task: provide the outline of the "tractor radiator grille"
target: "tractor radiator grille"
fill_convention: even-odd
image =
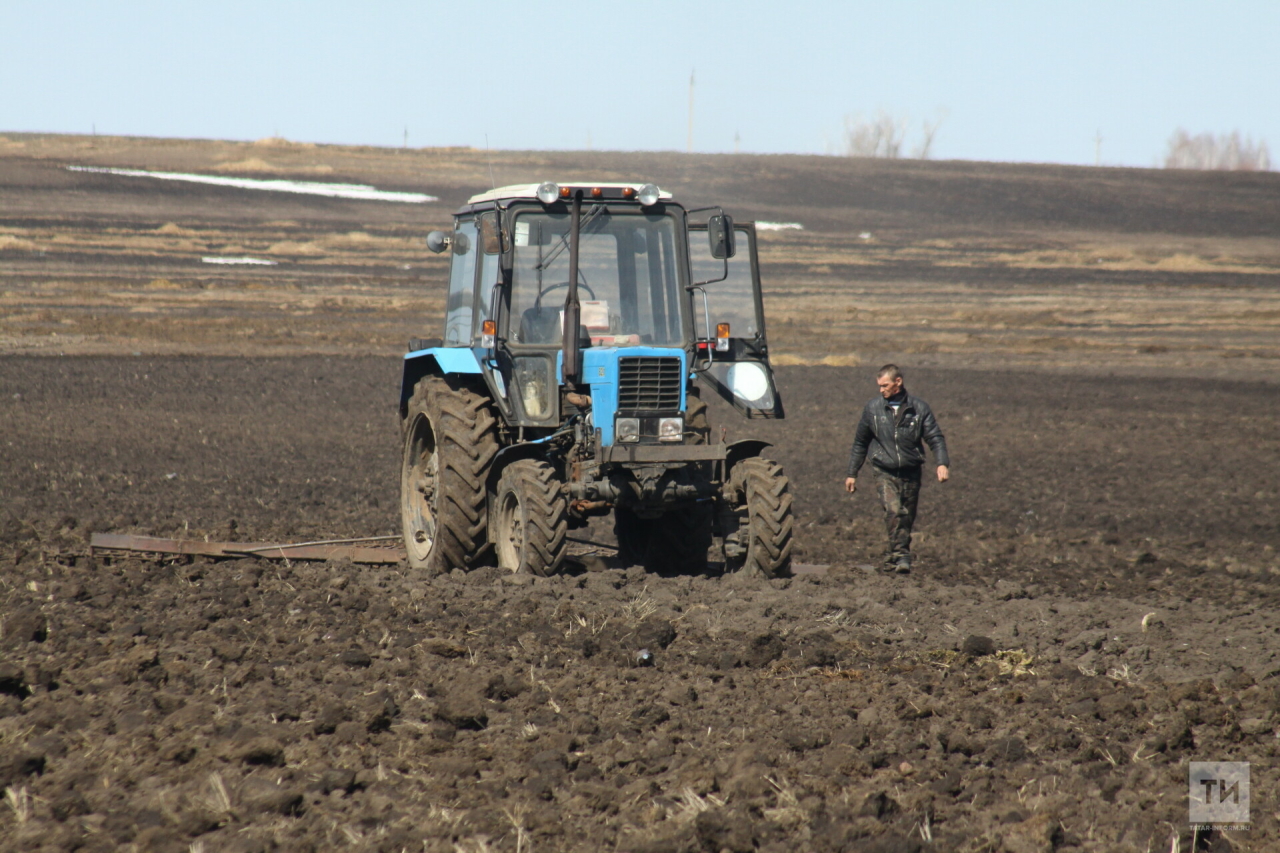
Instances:
[[[619,359],[619,409],[630,411],[679,411],[682,386],[681,358],[676,357],[624,357]]]

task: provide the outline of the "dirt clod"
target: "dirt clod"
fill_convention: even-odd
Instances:
[[[964,639],[961,649],[963,653],[972,657],[983,657],[993,655],[998,650],[995,641],[989,637],[977,635],[970,635]]]
[[[370,655],[362,649],[358,647],[351,647],[338,654],[338,661],[347,666],[353,668],[368,668],[372,663],[372,659]]]

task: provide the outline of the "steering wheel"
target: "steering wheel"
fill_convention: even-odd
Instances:
[[[560,288],[567,288],[570,282],[566,281],[548,286],[541,291],[538,296],[538,302],[540,303],[543,296],[553,290]],[[579,287],[585,290],[592,300],[596,300],[596,296],[590,286],[584,282],[580,282]]]

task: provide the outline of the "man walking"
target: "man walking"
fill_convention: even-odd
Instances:
[[[884,511],[889,542],[885,563],[885,571],[910,572],[912,559],[910,547],[921,482],[921,470],[925,461],[924,444],[928,444],[934,455],[939,483],[949,480],[949,459],[944,436],[928,404],[906,392],[901,368],[888,363],[878,371],[877,380],[880,395],[866,404],[856,430],[845,482],[846,492],[856,492],[857,476],[865,460],[870,457]]]

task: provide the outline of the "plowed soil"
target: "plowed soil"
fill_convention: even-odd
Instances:
[[[0,159],[15,204],[3,224],[32,242],[95,238],[121,255],[66,254],[44,273],[35,254],[5,254],[4,283],[10,322],[0,369],[0,850],[315,851],[1059,851],[1276,850],[1280,709],[1280,390],[1270,373],[1275,272],[1176,273],[1170,291],[1233,294],[1245,313],[1186,318],[1187,349],[1161,324],[1157,281],[1089,280],[1135,302],[1166,350],[1140,353],[1123,323],[1101,322],[1088,349],[1025,348],[1029,328],[1062,334],[1059,320],[1008,309],[1010,341],[970,317],[967,343],[901,322],[862,354],[801,346],[824,327],[795,308],[807,274],[780,272],[794,361],[840,361],[779,368],[787,421],[749,424],[718,404],[712,414],[733,438],[768,438],[796,493],[797,561],[828,569],[770,581],[733,575],[663,576],[593,558],[547,580],[484,569],[430,578],[397,566],[88,555],[88,536],[99,531],[191,538],[297,541],[397,533],[399,357],[380,339],[357,345],[350,324],[390,337],[411,324],[378,299],[419,298],[438,311],[435,279],[299,268],[240,279],[246,303],[215,299],[232,275],[187,268],[157,248],[163,286],[128,245],[156,203],[185,227],[234,223],[215,203],[194,211],[169,187],[122,202],[84,189],[58,195],[34,137]],[[876,572],[884,535],[870,489],[841,492],[854,417],[874,389],[869,367],[891,356],[905,361],[909,387],[936,410],[955,461],[951,483],[925,482],[913,573]],[[1034,188],[1073,177],[1027,167],[976,175],[955,164],[871,165],[857,180],[898,194],[879,203],[885,227],[908,228],[895,206],[931,181],[966,187],[989,219],[960,228],[969,206],[947,207],[924,226],[999,243],[1010,196],[1052,220],[1056,196]],[[1228,179],[1201,226],[1177,201],[1218,196],[1202,179],[1133,172],[1106,177],[1173,212],[1143,221],[1173,247],[1237,238],[1265,268],[1274,244],[1251,224],[1275,216],[1267,177]],[[1244,828],[1193,833],[1188,820],[1188,761],[1250,761],[1253,805]],[[265,292],[305,301],[341,280],[372,288],[366,314],[350,299],[300,315]],[[912,268],[922,311],[953,311],[927,282],[950,282],[935,253]],[[885,248],[849,305],[890,305],[899,279],[873,286],[896,256]],[[170,161],[119,158],[114,165],[185,168],[212,143],[174,143]],[[1019,286],[1000,264],[965,273],[993,292]],[[317,220],[277,226],[317,235],[347,210],[322,200]],[[860,240],[848,212],[830,212],[823,241]],[[757,172],[796,181],[806,162],[760,158]],[[1094,223],[1073,207],[1066,224],[1128,234],[1123,215]],[[383,188],[439,189],[352,171],[333,178],[367,178]],[[48,331],[95,324],[65,348]],[[841,335],[879,327],[852,314]],[[481,170],[482,156],[462,153],[449,162]],[[717,179],[743,198],[751,188]]]

